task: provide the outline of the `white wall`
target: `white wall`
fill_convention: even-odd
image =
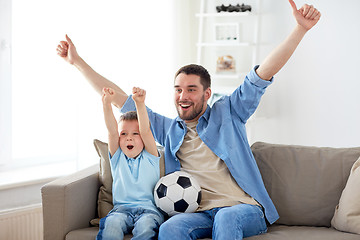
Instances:
[[[285,67],[275,76],[274,84],[268,88],[256,113],[256,117],[250,126],[251,134],[250,142],[261,141],[276,143],[339,147],[360,146],[360,96],[358,92],[360,85],[360,78],[357,72],[360,66],[360,16],[357,11],[360,7],[360,1],[356,0],[339,1],[319,0],[310,2],[320,10],[322,14],[321,20],[305,37],[297,50]],[[261,41],[263,45],[260,49],[260,63],[271,50],[287,36],[295,24],[289,4],[286,0],[278,1],[263,1],[263,11],[261,37]],[[306,1],[295,1],[299,8]]]
[[[305,37],[292,57],[282,70],[276,75],[274,83],[269,87],[260,104],[253,121],[248,123],[249,142],[262,141],[273,143],[336,147],[345,147],[360,146],[360,97],[357,92],[360,87],[360,78],[356,71],[360,66],[360,16],[357,11],[360,7],[360,0],[337,1],[333,0],[320,0],[314,1],[294,0],[299,8],[306,3],[312,4],[322,12],[321,20]],[[262,10],[260,38],[261,45],[259,52],[258,64],[291,32],[295,24],[290,5],[287,0],[262,0]],[[196,61],[196,53],[190,51],[196,51],[197,34],[197,19],[192,17],[192,13],[199,11],[200,0],[182,5],[178,13],[183,19],[177,20],[180,28],[176,33],[177,51],[183,53],[176,56],[175,62],[180,66],[187,63]],[[215,3],[223,2],[227,4],[236,2],[232,0],[223,0]],[[189,39],[193,41],[192,46],[188,43]]]

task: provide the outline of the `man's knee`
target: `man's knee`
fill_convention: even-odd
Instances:
[[[219,210],[215,217],[214,221],[213,234],[214,239],[242,239],[242,237],[247,237],[260,234],[266,231],[267,228],[263,213],[259,207],[251,205],[245,204],[228,207]],[[231,221],[228,220],[231,219]]]
[[[211,236],[212,221],[206,214],[202,213],[182,213],[172,217],[165,222],[160,226],[159,235],[159,240],[169,240],[167,239],[178,240],[199,239]]]
[[[221,209],[220,209],[215,216],[214,220],[214,224],[225,224],[232,223],[235,218],[236,220],[237,212],[228,207],[226,207]],[[231,221],[228,220],[232,219],[231,220]]]
[[[215,223],[216,221],[223,222],[230,222],[227,220],[231,219],[240,221],[243,219],[247,220],[250,218],[259,218],[261,214],[261,211],[259,211],[259,207],[257,206],[246,204],[240,204],[232,207],[226,207],[219,210],[215,217]]]
[[[173,216],[175,217],[172,217],[160,225],[159,232],[159,240],[178,239],[188,239],[188,237],[186,238],[182,238],[189,235],[188,230],[188,229],[183,226],[184,222],[180,220],[179,221],[175,218],[178,216]]]
[[[178,229],[175,224],[171,224],[171,221],[169,224],[169,220],[161,224],[159,228],[159,239],[170,239],[169,237],[171,236],[172,232],[177,231]]]

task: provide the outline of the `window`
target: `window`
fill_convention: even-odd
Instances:
[[[172,102],[168,103],[161,102],[161,86],[170,92],[173,76],[173,51],[171,2],[165,0],[155,3],[142,0],[135,3],[112,0],[99,1],[91,0],[64,1],[60,2],[41,0],[29,1],[23,0],[0,0],[0,27],[1,44],[0,75],[0,139],[1,147],[0,172],[37,165],[61,163],[72,163],[73,171],[99,162],[92,144],[92,139],[96,138],[106,141],[107,135],[102,113],[101,99],[76,69],[63,61],[56,53],[56,45],[67,34],[71,37],[80,55],[98,72],[122,87],[129,94],[133,85],[145,88],[148,93],[147,104],[155,110],[165,114],[167,110],[173,107]]]

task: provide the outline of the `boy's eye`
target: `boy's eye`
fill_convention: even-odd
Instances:
[[[122,133],[119,135],[125,136],[126,134],[127,133]]]
[[[134,135],[139,135],[139,133],[137,132],[135,132]]]

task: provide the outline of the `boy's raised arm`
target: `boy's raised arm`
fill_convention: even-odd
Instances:
[[[102,90],[105,88],[110,88],[114,90],[116,95],[112,103],[112,104],[118,108],[122,107],[128,97],[128,96],[122,89],[112,82],[102,76],[95,71],[79,56],[73,43],[70,38],[66,34],[66,40],[60,42],[57,48],[57,54],[61,57],[67,62],[76,67],[93,87],[97,93],[98,92],[101,96],[103,94]]]
[[[265,80],[269,80],[284,66],[291,56],[306,33],[309,30],[319,21],[321,15],[319,11],[311,5],[306,4],[298,10],[294,1],[292,0],[288,0],[292,8],[294,17],[295,17],[297,24],[293,31],[290,34],[279,46],[272,51],[259,67],[256,71],[260,78]]]
[[[113,113],[111,103],[113,99],[114,95],[114,90],[109,88],[104,88],[102,92],[103,92],[102,98],[104,115],[105,122],[108,132],[108,145],[109,151],[111,156],[113,156],[119,147],[119,138],[118,125],[115,117]]]
[[[150,127],[150,123],[147,111],[145,104],[145,101],[146,91],[142,89],[135,87],[133,89],[133,95],[132,97],[135,102],[138,117],[140,136],[141,136],[144,143],[145,149],[148,152],[153,155],[159,157],[158,152],[155,140],[151,131]]]

